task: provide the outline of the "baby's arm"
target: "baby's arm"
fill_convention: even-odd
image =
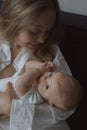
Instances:
[[[20,97],[23,96],[31,89],[34,79],[41,74],[39,70],[40,69],[33,70],[35,69],[31,70],[30,68],[30,70],[26,72],[17,80],[15,85],[17,92]]]
[[[34,81],[35,80],[41,75],[44,73],[53,69],[53,63],[49,61],[47,61],[43,63],[39,61],[31,60],[33,61],[28,61],[25,66],[25,70],[26,72],[17,80],[16,85],[16,89],[18,93],[19,96],[24,96],[31,88]]]
[[[49,61],[42,62],[37,60],[32,60],[28,61],[25,65],[25,69],[26,73],[28,71],[30,71],[30,69],[38,69],[36,68],[40,69],[40,70],[42,74],[48,71],[52,71],[54,69],[54,65],[53,62]]]

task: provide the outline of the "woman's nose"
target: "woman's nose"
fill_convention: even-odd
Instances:
[[[45,42],[46,38],[47,37],[43,34],[40,34],[37,39],[37,43],[38,42],[42,44]]]

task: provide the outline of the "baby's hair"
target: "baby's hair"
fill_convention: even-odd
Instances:
[[[62,36],[62,27],[61,18],[61,14],[58,2],[58,0],[5,0],[3,3],[2,7],[0,11],[0,28],[3,38],[4,39],[11,43],[14,42],[15,37],[17,36],[19,32],[27,28],[29,28],[34,21],[35,23],[35,18],[41,14],[44,10],[49,9],[54,10],[56,14],[56,19],[55,24],[47,40],[46,39],[46,44],[41,45],[41,47],[36,50],[36,55],[41,58],[40,56],[42,56],[42,58],[47,55],[51,61],[54,58],[52,52],[53,54],[53,51],[51,45],[52,44],[57,43],[57,44],[59,43]]]
[[[56,102],[58,101],[55,101],[56,106],[58,106],[66,110],[68,110],[76,108],[80,103],[82,98],[82,94],[83,92],[82,87],[78,81],[73,77],[67,74],[61,73],[60,74],[60,80],[58,81],[59,89],[58,88],[59,92],[58,94],[61,94],[59,95],[60,99],[60,104],[59,101],[57,104]]]

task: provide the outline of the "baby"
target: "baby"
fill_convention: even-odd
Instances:
[[[59,72],[53,71],[51,70],[54,70],[54,66],[52,62],[48,61],[47,61],[43,63],[39,61],[31,60],[33,61],[28,61],[25,66],[25,72],[17,81],[15,86],[19,97],[24,97],[22,96],[27,95],[27,98],[29,98],[28,95],[32,88],[32,83],[35,88],[38,93],[39,91],[39,93],[44,100],[45,101],[52,106],[57,107],[63,110],[71,110],[75,108],[79,105],[81,99],[82,93],[82,89],[80,85],[76,79],[75,79],[71,76],[70,75]],[[10,115],[10,112],[12,100],[14,98],[14,94],[13,90],[11,86],[11,83],[8,83],[6,91],[2,93],[0,93],[0,112],[1,114],[5,114]]]

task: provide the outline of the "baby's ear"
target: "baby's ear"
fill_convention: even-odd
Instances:
[[[53,106],[53,103],[51,101],[47,101],[49,102],[49,105]]]

